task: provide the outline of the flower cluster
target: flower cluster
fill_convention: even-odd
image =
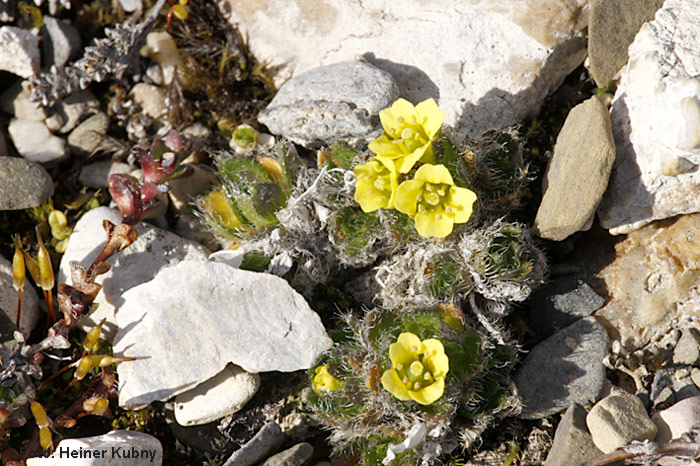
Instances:
[[[371,212],[381,208],[397,210],[414,218],[416,229],[421,236],[443,238],[451,233],[455,224],[464,223],[470,218],[476,195],[468,189],[456,186],[448,169],[442,164],[433,164],[436,160],[433,144],[439,136],[444,114],[432,98],[415,106],[403,99],[398,99],[391,107],[380,112],[380,119],[384,128],[384,133],[368,145],[377,155],[366,163],[356,166],[353,170],[357,177],[355,198],[364,212]],[[413,179],[405,180],[418,162],[423,163],[415,172]]]

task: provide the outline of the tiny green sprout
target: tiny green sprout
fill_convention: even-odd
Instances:
[[[72,228],[68,227],[68,222],[64,213],[57,210],[53,210],[49,213],[48,222],[51,229],[52,241],[55,250],[60,253],[64,253],[67,246],[68,240],[73,230]]]
[[[449,361],[441,341],[433,338],[421,341],[414,333],[405,332],[400,334],[396,342],[390,345],[390,357],[392,364],[392,368],[384,372],[381,379],[382,386],[399,400],[405,401],[412,400],[422,405],[429,405],[436,401],[443,395],[445,387],[445,377],[449,370]]]
[[[379,159],[394,164],[397,172],[403,174],[408,173],[419,160],[428,163],[433,162],[434,158],[433,141],[437,140],[444,117],[444,112],[440,110],[433,99],[428,99],[415,106],[404,99],[397,99],[390,108],[382,110],[379,115],[385,132],[378,138],[369,143],[369,149],[376,153]]]
[[[417,170],[413,180],[405,181],[399,185],[396,195],[396,209],[415,218],[415,228],[421,236],[443,238],[451,233],[455,224],[466,222],[471,217],[473,205],[477,198],[471,190],[455,186],[453,179],[447,168],[442,165],[435,165],[425,164]]]
[[[244,124],[238,126],[233,133],[230,142],[231,147],[238,152],[240,150],[247,151],[254,148],[258,142],[258,134],[256,130],[249,125]]]

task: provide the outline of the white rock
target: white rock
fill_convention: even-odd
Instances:
[[[11,26],[0,27],[0,62],[0,69],[15,74],[24,78],[32,77],[38,73],[40,66],[40,55],[37,37],[27,30]]]
[[[676,403],[670,407],[656,413],[652,418],[658,429],[657,442],[667,442],[673,439],[678,439],[685,433],[691,430],[692,427],[700,423],[700,395],[695,397],[687,398]]]
[[[240,0],[219,0],[221,7],[249,40],[252,51],[260,60],[283,68],[276,76],[278,86],[288,78],[317,67],[354,59],[363,54],[370,63],[392,74],[400,90],[401,96],[415,104],[432,96],[446,113],[445,122],[473,134],[479,134],[485,129],[507,126],[526,116],[536,112],[547,94],[558,86],[571,71],[581,64],[586,54],[586,42],[581,33],[587,24],[587,0],[496,0],[460,2],[448,0],[391,2],[384,0],[355,1],[351,0],[269,0],[263,3]]]
[[[617,156],[608,189],[599,210],[600,223],[613,234],[627,233],[655,220],[700,211],[700,198],[697,194],[697,187],[700,182],[700,172],[696,169],[700,162],[700,42],[700,3],[680,0],[667,0],[662,8],[657,12],[655,20],[644,25],[629,48],[629,62],[624,70],[613,102],[611,117],[617,152]]]
[[[586,417],[586,423],[591,434],[593,442],[603,453],[609,453],[628,444],[633,440],[653,440],[657,432],[657,428],[648,415],[641,400],[636,396],[620,390],[613,390],[611,393],[593,406]]]
[[[115,254],[107,261],[112,267],[108,272],[97,277],[96,282],[103,285],[95,301],[99,306],[90,316],[80,322],[81,328],[90,329],[103,318],[107,318],[102,334],[106,338],[111,339],[116,332],[115,307],[119,305],[123,293],[135,286],[150,280],[163,268],[173,265],[182,260],[205,260],[209,252],[201,245],[181,238],[171,233],[142,222],[135,226],[140,236],[136,241],[124,250]],[[69,241],[59,267],[58,283],[70,283],[70,261],[78,261],[89,267],[104,245],[107,237],[101,224],[105,218],[115,224],[121,223],[121,216],[118,210],[105,207],[100,207],[85,214],[77,223]]]
[[[127,12],[132,12],[142,8],[142,0],[119,0],[120,3],[123,9]]]
[[[166,91],[161,87],[150,84],[142,83],[138,83],[131,89],[130,94],[134,100],[142,109],[143,113],[154,119],[158,119],[166,114],[168,110],[166,103]]]
[[[61,100],[50,109],[48,118],[46,118],[46,123],[50,130],[63,134],[68,132],[74,129],[82,118],[89,114],[99,111],[100,104],[96,97],[88,90],[83,90],[75,92]]]
[[[12,119],[9,124],[8,129],[11,138],[18,152],[25,158],[31,161],[39,163],[45,163],[65,157],[65,140],[59,137],[52,135],[43,121],[35,121]]]
[[[10,319],[14,323],[16,323],[18,298],[18,293],[13,286],[13,279],[12,262],[4,257],[0,256],[0,307]],[[32,285],[29,283],[30,279],[27,279],[23,291],[22,305],[20,321],[20,330],[27,339],[39,318],[39,311],[38,296]]]
[[[238,365],[248,372],[280,371],[285,372],[307,369],[313,365],[321,353],[333,345],[318,316],[314,313],[303,298],[282,279],[272,275],[236,269],[225,264],[203,261],[185,261],[161,271],[154,279],[125,293],[117,317],[120,329],[115,338],[114,351],[117,356],[139,358],[118,366],[120,384],[119,405],[126,407],[139,407],[156,400],[164,400],[183,392],[216,375],[230,362]]]
[[[110,121],[108,115],[102,112],[98,112],[88,118],[73,129],[68,136],[67,141],[68,148],[72,154],[87,156],[92,155],[102,140],[108,129]]]
[[[23,85],[29,81],[18,81],[11,86],[4,92],[0,96],[0,108],[6,112],[12,115],[19,120],[41,121],[46,117],[46,113],[41,104],[30,100],[30,92],[27,91]]]
[[[27,462],[27,466],[144,466],[161,465],[163,460],[163,451],[161,443],[157,438],[145,433],[123,430],[119,430],[98,436],[66,439],[62,440],[56,447],[54,454],[49,457],[30,458]]]
[[[183,62],[174,40],[170,34],[165,31],[152,31],[147,35],[146,44],[141,50],[141,54],[150,57],[161,66],[163,76],[163,80],[166,85],[171,83],[176,69],[178,70],[178,77],[182,82],[186,82],[187,80],[182,71],[183,67]]]
[[[83,167],[80,172],[79,179],[80,182],[88,186],[95,188],[106,188],[108,185],[109,176],[113,174],[129,174],[134,168],[125,163],[109,161],[100,161]]]
[[[199,425],[208,423],[220,418],[237,412],[254,396],[260,385],[260,378],[258,374],[251,374],[236,366],[229,363],[224,370],[212,378],[190,390],[175,396],[174,413],[176,421],[183,426]]]

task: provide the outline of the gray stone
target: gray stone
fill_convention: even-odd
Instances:
[[[107,188],[109,176],[113,174],[129,174],[134,168],[125,163],[109,161],[100,161],[83,167],[80,172],[79,181],[85,185],[95,188]]]
[[[95,113],[99,110],[100,106],[99,102],[93,94],[87,90],[75,92],[61,100],[49,110],[49,115],[46,119],[46,125],[51,130],[63,134],[72,130],[78,125],[79,121],[89,114]]]
[[[0,156],[0,210],[21,210],[40,205],[53,195],[54,189],[53,182],[50,176],[42,166],[23,158]]]
[[[232,454],[224,464],[224,466],[250,466],[257,463],[276,451],[280,447],[284,440],[284,436],[279,425],[274,422],[270,422],[261,428],[256,435],[238,450]]]
[[[223,263],[187,260],[160,271],[153,280],[133,288],[122,295],[123,303],[116,314],[119,330],[115,338],[114,351],[118,356],[138,358],[118,367],[120,384],[119,405],[132,408],[145,405],[156,400],[164,400],[183,392],[216,375],[230,362],[252,373],[271,371],[288,372],[307,369],[313,365],[321,353],[332,346],[319,317],[286,281],[276,276],[236,269]],[[137,357],[148,354],[149,358]]]
[[[665,367],[657,370],[654,374],[650,389],[649,397],[655,409],[663,409],[683,399],[700,396],[700,391],[695,384],[691,375],[691,371],[686,367]]]
[[[587,283],[575,278],[563,277],[536,291],[532,299],[528,316],[528,322],[540,338],[545,338],[575,322],[579,319],[590,315],[605,304],[605,299],[597,294]]]
[[[372,139],[381,133],[378,116],[380,110],[390,106],[399,96],[398,89],[391,75],[366,62],[360,61],[349,61],[312,69],[291,79],[284,84],[265,110],[258,117],[259,121],[267,126],[273,134],[284,136],[302,145],[327,144],[340,139]]]
[[[100,112],[91,116],[71,131],[67,139],[68,147],[70,152],[77,155],[88,156],[92,154],[98,146],[109,128],[109,117],[104,113]]]
[[[12,26],[2,26],[0,29],[0,59],[0,70],[7,71],[24,78],[28,78],[35,75],[39,72],[40,64],[40,56],[37,37],[27,30]]]
[[[523,362],[515,377],[524,405],[521,416],[527,419],[536,419],[560,412],[573,403],[585,404],[596,401],[605,382],[605,368],[601,361],[607,355],[609,339],[605,329],[594,317],[586,317],[558,332],[534,347]]]
[[[185,426],[205,424],[239,411],[256,393],[260,385],[260,379],[258,374],[251,374],[244,371],[240,367],[229,364],[217,375],[193,388],[176,396],[174,402],[174,409],[175,417],[178,423]]]
[[[618,0],[590,0],[590,6],[588,36],[588,51],[590,72],[597,85],[603,87],[613,80],[618,71],[627,63],[628,57],[627,51],[629,46],[633,41],[642,24],[653,19],[656,12],[663,4],[665,0],[634,0],[622,2]]]
[[[202,244],[212,251],[216,251],[222,247],[217,237],[212,232],[210,228],[200,218],[193,215],[181,214],[178,218],[175,227],[175,233],[184,238]]]
[[[97,277],[96,282],[103,286],[95,301],[98,305],[97,309],[78,324],[85,329],[91,328],[103,318],[107,319],[102,329],[103,338],[111,339],[115,335],[117,328],[116,310],[122,302],[122,294],[133,287],[154,278],[160,270],[184,260],[205,260],[209,252],[201,245],[181,238],[171,233],[142,222],[136,225],[138,239],[126,249],[117,253],[106,262],[112,266],[108,272]],[[78,261],[88,267],[98,255],[105,243],[106,237],[102,224],[105,219],[117,224],[121,222],[121,216],[118,210],[105,207],[99,207],[88,212],[77,222],[59,266],[58,283],[70,283],[70,261]]]
[[[44,163],[60,159],[65,156],[65,140],[59,137],[52,135],[44,122],[13,119],[9,122],[8,131],[15,147],[20,154],[25,158],[33,162]]]
[[[508,126],[527,116],[536,114],[545,96],[558,87],[566,76],[584,61],[586,53],[583,32],[588,23],[587,10],[588,0],[499,0],[456,2],[449,0],[409,0],[401,2],[360,2],[353,0],[269,0],[261,4],[244,0],[217,0],[221,7],[249,40],[251,49],[258,59],[280,68],[276,77],[278,86],[291,76],[296,76],[317,67],[354,59],[360,55],[379,68],[391,73],[399,88],[400,95],[415,104],[432,96],[445,112],[445,123],[473,136],[479,136],[484,130]]]
[[[0,308],[14,324],[17,319],[18,292],[13,286],[13,272],[11,260],[6,259],[0,255]],[[20,329],[25,338],[28,338],[39,319],[40,314],[38,297],[36,292],[30,283],[30,279],[27,277],[23,290],[22,307],[20,321]]]
[[[168,107],[166,103],[167,94],[164,88],[150,84],[142,83],[138,83],[131,89],[130,94],[133,99],[141,108],[144,114],[156,119],[163,117],[168,111]]]
[[[30,100],[30,93],[25,89],[23,85],[26,81],[17,81],[4,92],[0,96],[0,109],[12,115],[19,120],[41,121],[46,117],[46,113],[43,107],[38,103]]]
[[[668,408],[658,412],[652,416],[652,420],[658,428],[658,432],[655,440],[660,443],[669,441],[673,439],[678,439],[685,433],[691,430],[692,427],[700,424],[700,395],[695,397],[687,398],[676,403],[672,406]]]
[[[636,396],[620,390],[607,396],[594,405],[586,417],[586,422],[594,443],[601,451],[607,454],[626,445],[632,441],[654,440],[658,429],[649,417],[641,400]]]
[[[615,148],[608,111],[596,95],[579,105],[571,110],[557,138],[553,156],[548,166],[543,182],[543,197],[535,221],[535,231],[544,238],[560,241],[576,232],[590,228],[597,208],[607,187],[609,177],[615,158]]]
[[[627,233],[655,220],[700,211],[700,198],[697,194],[700,177],[700,112],[700,45],[697,26],[700,22],[700,3],[681,0],[666,0],[653,21],[644,25],[629,48],[629,63],[624,69],[612,104],[611,117],[617,152],[617,156],[608,188],[599,209],[600,224],[614,234]]]
[[[586,418],[587,412],[581,405],[573,404],[564,413],[556,430],[553,442],[550,450],[545,461],[544,466],[568,466],[581,463],[601,457],[603,454],[595,445],[586,425]]]
[[[296,444],[292,447],[277,454],[271,457],[264,462],[261,466],[300,466],[313,456],[314,449],[312,445],[305,442]]]
[[[52,64],[58,68],[62,68],[67,62],[76,58],[80,55],[81,47],[81,39],[79,31],[68,22],[46,15],[43,18],[44,27],[43,34],[44,67],[49,68]]]
[[[688,328],[682,329],[682,333],[673,353],[673,364],[681,364],[694,365],[700,362],[700,336],[696,329]]]
[[[55,453],[47,458],[40,457],[27,459],[27,466],[146,466],[161,465],[163,460],[163,447],[158,439],[146,433],[123,430],[118,430],[99,436],[64,439],[56,446]],[[68,455],[59,455],[59,451],[72,451],[106,451],[105,456],[98,458],[83,458],[79,460]],[[132,452],[132,448],[139,452],[139,457],[124,457]]]

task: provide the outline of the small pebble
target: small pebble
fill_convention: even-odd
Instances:
[[[2,26],[0,29],[0,59],[0,70],[7,71],[16,75],[26,78],[32,77],[38,73],[40,66],[40,55],[37,37],[27,30],[12,26]]]
[[[12,119],[9,124],[8,131],[16,149],[26,159],[34,162],[45,163],[63,158],[65,155],[65,140],[57,136],[52,135],[47,126],[42,121],[33,121]]]
[[[658,433],[656,439],[657,442],[665,442],[679,438],[697,424],[700,424],[700,396],[697,396],[689,398],[683,399],[672,406],[656,413],[652,418],[658,429]]]
[[[681,329],[681,336],[674,349],[673,356],[673,363],[681,365],[696,365],[700,360],[700,336],[696,330],[691,328]]]
[[[276,451],[281,445],[285,437],[278,424],[271,422],[262,427],[258,433],[238,450],[229,457],[224,466],[249,466],[254,464],[265,458]]]
[[[44,66],[47,68],[54,64],[58,69],[64,67],[67,62],[76,58],[80,55],[81,47],[81,39],[79,31],[72,25],[66,21],[61,20],[44,14],[43,19],[44,27],[43,34]]]
[[[104,113],[100,112],[90,117],[77,126],[69,135],[67,140],[68,144],[68,149],[74,154],[84,156],[92,155],[105,134],[109,127],[109,117]]]
[[[308,443],[302,442],[267,459],[261,466],[300,466],[310,458],[313,454],[314,450],[312,445]]]

